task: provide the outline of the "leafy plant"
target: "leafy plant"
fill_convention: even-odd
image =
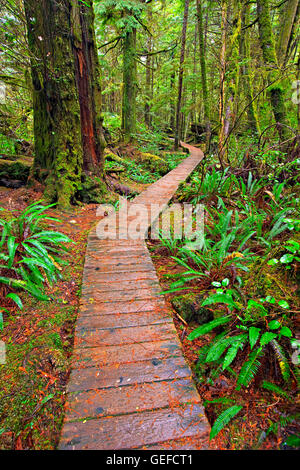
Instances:
[[[60,221],[57,219],[46,215],[45,212],[55,205],[43,206],[40,201],[31,205],[20,214],[8,221],[0,218],[0,226],[2,226],[0,245],[1,250],[0,257],[0,283],[4,286],[5,298],[13,301],[19,308],[23,307],[21,299],[17,292],[21,290],[25,291],[40,300],[49,300],[49,298],[45,293],[44,286],[53,284],[60,277],[61,265],[65,263],[59,258],[60,252],[66,250],[64,244],[72,242],[67,236],[59,232],[46,230],[40,224],[46,221]],[[2,312],[8,310],[2,307]]]
[[[230,289],[224,292],[223,289],[218,289],[216,293],[212,293],[207,299],[202,302],[201,306],[206,306],[216,304],[224,304],[231,310],[231,314],[214,320],[195,329],[187,338],[191,341],[209,332],[218,327],[226,324],[230,324],[228,328],[222,333],[214,338],[209,345],[202,351],[200,350],[199,360],[204,363],[214,363],[222,366],[222,370],[226,370],[233,362],[236,358],[240,350],[243,351],[247,343],[249,345],[246,357],[237,378],[237,385],[236,389],[239,390],[242,386],[247,387],[253,379],[261,365],[261,359],[264,355],[267,347],[271,348],[277,358],[283,378],[286,382],[289,382],[290,374],[290,364],[282,345],[278,342],[283,337],[292,339],[292,331],[286,326],[277,321],[271,321],[265,329],[264,322],[258,320],[268,316],[268,311],[263,304],[252,299],[248,300],[246,308],[233,300],[234,290]],[[257,317],[253,317],[253,309],[257,312]],[[234,315],[234,310],[239,312]]]
[[[242,410],[243,406],[237,405],[235,405],[227,409],[220,415],[218,417],[214,423],[211,430],[210,435],[210,440],[211,440],[216,437],[233,418]]]
[[[279,260],[276,258],[271,259],[268,263],[269,266],[273,266],[279,263],[279,262],[284,265],[285,265],[286,269],[291,269],[292,265],[293,262],[299,263],[300,261],[300,243],[294,240],[291,239],[286,242],[286,245],[283,246],[288,252],[283,255]]]

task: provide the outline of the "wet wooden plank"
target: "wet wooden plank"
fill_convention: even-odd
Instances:
[[[157,444],[140,447],[139,450],[146,450],[150,451],[157,450],[167,451],[182,450],[182,451],[187,450],[210,450],[209,443],[209,434],[208,430],[204,430],[202,433],[197,436],[193,436],[181,439],[170,440]],[[183,464],[179,457],[175,458],[175,462],[179,462]],[[185,458],[185,463],[189,465],[189,460]]]
[[[136,266],[152,264],[150,258],[144,254],[139,256],[114,257],[107,255],[90,257],[88,261],[88,268],[93,270],[93,267],[97,267],[98,265],[103,266],[123,266],[132,265]]]
[[[162,308],[164,311],[166,308],[163,298],[158,298],[154,300],[139,300],[127,302],[111,302],[108,304],[103,303],[101,304],[94,303],[93,299],[91,297],[91,303],[82,305],[80,309],[80,314],[92,316],[93,315],[104,315],[128,313],[138,313],[152,311],[150,310],[160,312]]]
[[[141,361],[159,359],[164,359],[168,357],[178,356],[182,355],[182,351],[180,343],[177,338],[173,338],[166,340],[161,340],[154,342],[146,342],[113,346],[105,346],[93,348],[76,348],[73,355],[72,362],[73,369],[80,369],[90,367],[96,367],[100,368],[108,364],[112,365],[138,362]]]
[[[154,269],[150,271],[137,270],[133,272],[111,273],[101,273],[94,270],[85,270],[83,276],[83,282],[86,283],[104,282],[117,283],[124,281],[147,280],[157,280],[157,275]]]
[[[67,388],[68,392],[84,391],[103,388],[116,387],[139,383],[160,381],[178,378],[191,377],[191,372],[183,357],[178,356],[165,359],[155,359],[147,361],[136,362],[127,364],[117,364],[113,367],[109,365],[98,368],[93,368],[76,369],[72,371],[69,383]]]
[[[99,274],[103,273],[104,274],[109,273],[113,274],[124,273],[131,273],[142,272],[153,271],[153,267],[152,263],[143,261],[144,262],[138,263],[128,264],[124,264],[123,265],[121,261],[118,265],[111,265],[109,264],[105,265],[101,263],[95,264],[93,265],[90,263],[84,267],[85,271]],[[98,279],[98,274],[97,277]]]
[[[146,412],[108,418],[92,419],[85,422],[66,423],[59,448],[62,450],[112,450],[131,449],[166,441],[197,435],[206,429],[207,424],[201,406],[192,404],[182,407],[162,409],[150,412]]]
[[[75,393],[70,396],[68,409],[66,419],[68,421],[76,421],[86,418],[98,418],[108,416],[116,416],[124,414],[138,413],[159,408],[174,407],[184,403],[199,403],[199,396],[194,386],[190,380],[182,379],[178,380],[138,384],[134,386],[130,385],[125,388],[116,388],[96,390],[85,392]]]
[[[148,299],[150,300],[156,297],[162,298],[161,294],[161,290],[157,287],[150,287],[152,288],[134,289],[128,290],[108,291],[102,292],[95,288],[93,291],[83,294],[81,303],[85,303],[86,297],[89,304],[91,299],[99,304],[103,303],[120,302],[132,302],[138,300],[144,300]]]
[[[167,339],[174,337],[176,334],[176,330],[173,324],[169,322],[165,324],[147,325],[147,326],[123,328],[97,329],[93,329],[89,327],[84,329],[77,329],[75,340],[75,347],[86,348],[115,345],[139,343],[145,341],[155,341]]]
[[[82,287],[82,295],[90,295],[94,292],[107,292],[122,291],[144,289],[150,289],[152,288],[159,289],[157,279],[137,279],[135,280],[124,280],[115,282],[105,281],[97,281],[90,285],[86,284]]]
[[[162,311],[157,311],[138,313],[101,315],[89,317],[90,316],[80,316],[77,322],[76,326],[78,329],[91,328],[107,329],[114,328],[122,328],[138,326],[143,326],[156,324],[173,322],[172,316],[168,310]]]

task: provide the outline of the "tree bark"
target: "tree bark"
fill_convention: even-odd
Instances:
[[[299,0],[290,0],[286,2],[283,20],[281,26],[277,48],[277,54],[279,65],[285,65],[286,63],[289,45],[293,27],[296,16],[298,5],[299,7]]]
[[[150,33],[147,40],[147,50],[148,54],[146,60],[146,91],[145,96],[146,100],[145,105],[145,123],[149,128],[151,125],[151,102],[152,98],[151,87],[151,82],[152,58],[151,54],[153,47],[153,41]],[[152,23],[153,16],[151,6],[149,6],[148,15],[148,24]]]
[[[100,73],[94,33],[94,16],[92,2],[88,8],[77,0],[24,0],[28,34],[29,48],[32,54],[31,66],[33,93],[35,156],[32,177],[46,183],[45,198],[51,201],[57,201],[62,208],[76,201],[77,194],[81,191],[85,173],[103,176],[103,152],[104,142],[100,115],[101,109],[101,91],[99,81]]]
[[[101,110],[102,103],[100,77],[101,72],[99,62],[94,27],[94,13],[92,1],[89,7],[81,3],[73,2],[72,11],[72,22],[73,44],[75,60],[75,71],[81,114],[81,126],[83,150],[84,159],[83,166],[85,173],[103,177],[104,163],[103,150],[105,146],[105,142],[102,125]]]
[[[226,65],[226,57],[227,35],[227,14],[228,16],[227,0],[222,0],[221,9],[221,40],[220,63],[220,67],[221,71],[220,76],[220,83],[219,106],[219,121],[220,125],[219,140],[218,144],[219,152],[218,152],[221,165],[223,166],[224,146],[224,141],[225,119],[224,113],[225,105],[225,87]]]
[[[35,147],[34,176],[38,179],[45,178],[46,188],[46,197],[51,200],[57,200],[61,206],[68,206],[73,201],[81,183],[81,172],[83,161],[83,155],[80,122],[80,108],[74,70],[74,59],[70,31],[70,0],[39,0],[24,0],[24,4],[27,22],[29,47],[32,54],[31,65],[33,92],[34,125]]]
[[[175,150],[177,150],[179,146],[180,134],[181,134],[180,115],[182,99],[182,90],[183,86],[184,66],[185,54],[186,38],[188,18],[189,6],[190,0],[185,0],[184,17],[183,19],[182,36],[181,52],[180,59],[179,75],[178,88],[178,95],[176,113],[176,117],[175,140]]]
[[[133,136],[136,132],[136,99],[137,77],[136,52],[136,29],[134,28],[130,31],[126,31],[123,44],[123,96],[122,119],[122,127],[124,134],[125,141],[128,142],[132,140]]]
[[[207,81],[206,66],[205,45],[205,41],[203,23],[203,17],[202,0],[197,0],[197,10],[198,22],[199,38],[200,56],[201,78],[202,93],[204,113],[204,121],[206,125],[206,143],[207,151],[209,148],[209,144],[211,136],[210,113],[210,109],[208,95]]]
[[[257,0],[257,5],[258,19],[260,43],[267,72],[267,76],[270,86],[268,89],[268,94],[270,102],[277,125],[279,137],[281,141],[285,141],[289,136],[286,125],[287,123],[287,119],[284,98],[284,90],[282,85],[278,81],[278,67],[275,44],[270,16],[269,0]]]
[[[255,136],[260,134],[260,128],[257,113],[257,108],[256,104],[253,100],[253,93],[252,70],[251,64],[250,45],[250,28],[244,29],[244,27],[250,23],[250,4],[245,0],[244,0],[242,12],[242,30],[241,37],[240,54],[243,59],[242,74],[243,87],[246,100],[248,105],[247,116],[249,128]]]

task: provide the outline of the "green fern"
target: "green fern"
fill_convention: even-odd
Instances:
[[[187,338],[191,341],[211,331],[215,328],[224,324],[228,323],[232,318],[231,316],[227,316],[225,317],[221,317],[203,325],[194,330]]]
[[[260,333],[260,328],[252,327],[250,327],[249,330],[249,340],[251,349],[253,349],[253,348],[257,341],[259,337]]]
[[[223,370],[227,369],[234,360],[239,350],[239,349],[243,349],[245,342],[247,338],[247,335],[241,335],[237,341],[230,347],[225,357],[223,364]]]
[[[267,381],[265,381],[262,383],[262,387],[267,390],[274,392],[277,396],[278,395],[282,396],[288,399],[290,399],[290,398],[287,392],[285,391],[280,387],[274,384]]]
[[[212,427],[210,434],[210,440],[211,440],[216,437],[223,428],[240,412],[243,407],[244,406],[234,405],[226,410],[220,415],[218,417]]]
[[[261,363],[258,358],[262,356],[263,351],[262,347],[260,347],[249,354],[248,360],[244,363],[241,369],[240,373],[238,377],[236,390],[240,390],[242,385],[243,386],[247,387],[256,374],[261,364]]]
[[[227,347],[237,343],[239,344],[241,340],[246,340],[247,336],[247,335],[243,334],[237,336],[220,338],[220,340],[214,343],[211,347],[207,355],[206,362],[210,362],[218,360],[222,355],[227,348]]]

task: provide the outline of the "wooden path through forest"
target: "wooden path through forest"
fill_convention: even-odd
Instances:
[[[209,426],[191,375],[191,371],[184,358],[172,319],[163,298],[156,273],[144,240],[100,240],[95,229],[89,235],[83,278],[81,305],[76,328],[75,346],[72,370],[67,390],[66,414],[59,449],[65,450],[172,449],[207,449]],[[186,179],[204,157],[200,149],[183,144],[192,153],[178,167],[149,187],[130,203],[131,212],[136,204],[160,204],[159,208],[143,221],[144,234],[175,193],[180,182]],[[120,231],[128,228],[121,224]]]

